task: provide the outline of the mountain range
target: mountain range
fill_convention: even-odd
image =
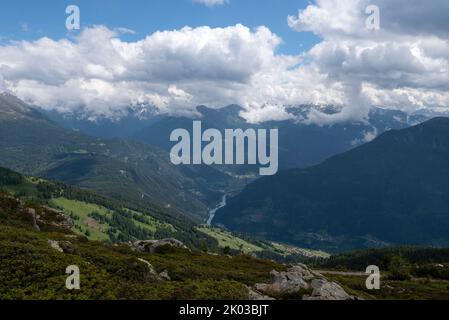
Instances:
[[[224,225],[232,230],[254,234],[272,240],[336,251],[367,246],[371,247],[391,244],[430,245],[442,246],[449,245],[449,118],[436,118],[422,124],[402,130],[389,130],[371,142],[339,155],[332,157],[321,164],[303,169],[292,169],[281,172],[275,176],[262,178],[249,185],[244,191],[229,200],[227,205],[216,213],[215,223]]]
[[[159,211],[175,216],[185,216],[195,223],[206,222],[209,210],[222,200],[224,194],[231,195],[227,205],[216,212],[214,223],[235,232],[250,234],[262,239],[329,251],[343,251],[355,248],[403,244],[446,245],[449,241],[447,234],[449,220],[446,212],[449,187],[447,183],[447,137],[449,125],[446,118],[437,118],[419,125],[434,114],[409,114],[374,107],[365,121],[323,125],[307,123],[307,115],[312,109],[331,114],[339,111],[334,107],[303,106],[289,109],[296,119],[255,124],[248,123],[242,116],[242,108],[236,105],[215,109],[202,106],[197,108],[198,116],[194,118],[157,115],[153,113],[143,115],[142,110],[132,110],[129,116],[121,120],[88,120],[79,115],[57,115],[29,106],[10,94],[1,94],[0,99],[0,148],[0,165],[25,174],[56,180],[94,191],[101,195]],[[281,171],[275,176],[259,178],[253,166],[174,166],[169,162],[170,134],[174,129],[183,128],[191,132],[193,119],[201,119],[203,129],[265,129],[278,128],[280,133],[279,154]]]
[[[248,123],[240,114],[245,110],[237,105],[231,105],[226,107],[217,109],[199,105],[196,109],[197,116],[188,117],[182,116],[158,115],[153,111],[144,106],[140,108],[130,108],[127,116],[119,119],[94,119],[82,114],[63,114],[41,110],[45,115],[63,127],[93,136],[104,138],[123,138],[139,141],[166,151],[170,151],[172,144],[169,138],[172,131],[181,128],[192,132],[192,120],[201,120],[203,129],[213,128],[222,131],[226,129],[279,129],[279,157],[281,169],[302,168],[320,163],[333,155],[347,151],[355,147],[370,141],[383,132],[393,129],[402,129],[417,124],[435,117],[434,113],[420,113],[408,114],[400,111],[377,108],[372,108],[368,118],[363,121],[348,121],[341,123],[321,125],[307,122],[310,111],[318,111],[328,115],[339,111],[337,107],[331,106],[302,105],[288,108],[288,112],[292,115],[292,119],[281,121],[272,121],[256,124]],[[254,174],[258,170],[258,166],[240,166],[236,167],[216,168],[225,172],[244,175],[249,173]]]
[[[429,116],[416,114],[408,115],[400,111],[387,110],[378,108],[372,108],[369,117],[366,121],[352,121],[330,125],[322,125],[310,123],[304,120],[309,112],[319,107],[307,105],[299,106],[289,111],[296,117],[283,121],[271,121],[258,124],[250,124],[241,116],[242,108],[236,105],[232,105],[221,109],[213,109],[202,106],[197,108],[199,116],[193,119],[202,121],[203,129],[214,128],[222,131],[226,129],[279,129],[279,161],[280,169],[302,168],[320,163],[333,155],[347,151],[373,139],[379,134],[392,129],[402,129],[429,119]],[[184,117],[161,117],[160,119],[143,129],[138,130],[131,138],[168,151],[171,147],[169,136],[174,129],[182,128],[192,132],[192,119]],[[257,171],[258,167],[240,166],[233,170],[243,174]],[[330,107],[319,111],[329,114],[336,111]]]
[[[2,94],[0,98],[0,165],[17,171],[21,173],[58,180],[81,187],[90,189],[104,195],[119,199],[124,199],[147,205],[150,204],[176,214],[186,215],[197,221],[203,221],[207,216],[208,208],[221,200],[222,189],[226,190],[232,178],[208,167],[177,167],[170,164],[168,152],[131,140],[95,138],[72,130],[63,128],[35,109],[30,107],[12,95]]]

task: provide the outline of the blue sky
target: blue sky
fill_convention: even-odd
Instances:
[[[318,38],[311,33],[298,33],[289,28],[287,22],[287,15],[296,15],[299,9],[304,9],[310,1],[298,0],[231,0],[229,4],[211,7],[196,3],[191,0],[77,0],[42,0],[38,1],[20,0],[2,0],[2,9],[0,13],[0,34],[2,42],[14,40],[32,40],[45,36],[55,39],[65,37],[67,32],[65,28],[65,9],[67,5],[74,4],[80,6],[82,27],[93,25],[105,25],[111,28],[128,28],[138,32],[134,35],[125,35],[121,37],[125,40],[133,41],[159,30],[168,30],[179,29],[187,25],[193,27],[206,25],[213,27],[224,27],[240,23],[249,27],[266,26],[273,32],[282,38],[284,42],[278,49],[281,54],[295,54],[308,49],[318,42]]]

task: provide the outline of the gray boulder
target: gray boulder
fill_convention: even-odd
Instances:
[[[248,299],[252,301],[270,301],[277,300],[273,298],[265,295],[250,288],[248,288]]]
[[[64,252],[62,248],[60,246],[58,241],[52,240],[49,239],[48,242],[49,246],[53,249],[61,253],[63,253]]]
[[[273,271],[270,274],[270,283],[266,284],[256,284],[255,287],[256,290],[265,294],[276,294],[293,293],[309,289],[310,287],[307,281],[311,280],[313,276],[309,270],[303,265],[299,265],[289,269],[285,272],[281,272]]]
[[[161,240],[151,240],[139,241],[129,242],[128,244],[131,248],[131,249],[135,251],[144,253],[144,252],[153,254],[156,253],[158,249],[165,246],[169,246],[174,248],[187,249],[188,249],[183,243],[175,239],[165,239]]]
[[[38,224],[38,219],[40,218],[37,214],[35,209],[31,208],[27,208],[26,211],[30,216],[32,220],[34,230],[40,231],[40,228]]]
[[[169,281],[171,281],[171,276],[170,278],[169,274],[167,270],[164,270],[163,272],[159,274],[159,278],[162,280]]]
[[[322,279],[314,279],[311,284],[313,291],[311,296],[304,299],[309,300],[354,300],[354,298],[345,292],[341,286],[334,282],[330,282],[326,280]]]
[[[269,283],[260,283],[255,285],[253,292],[250,293],[250,297],[257,297],[257,294],[268,296],[280,296],[284,294],[291,294],[305,292],[311,292],[311,294],[302,296],[304,300],[354,300],[355,298],[346,293],[341,286],[334,282],[330,282],[322,275],[309,269],[305,264],[298,264],[283,272],[272,271],[270,274],[270,279]]]
[[[138,262],[139,261],[147,266],[147,273],[145,277],[146,278],[153,279],[158,281],[162,281],[163,280],[157,272],[156,270],[151,263],[144,259],[138,258]]]

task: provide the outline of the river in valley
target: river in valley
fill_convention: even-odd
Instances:
[[[216,212],[220,209],[226,206],[227,202],[227,199],[228,195],[224,195],[222,199],[222,200],[218,206],[213,209],[209,211],[209,216],[207,220],[207,225],[210,226],[212,225],[213,220],[215,217]]]

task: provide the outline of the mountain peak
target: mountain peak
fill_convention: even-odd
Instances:
[[[210,113],[225,115],[230,115],[234,116],[239,117],[239,113],[244,110],[241,106],[237,105],[231,105],[221,108],[213,108],[202,105],[196,108],[197,111],[203,115],[212,114]]]
[[[12,94],[8,92],[4,92],[0,94],[0,120],[8,120],[31,119],[42,119],[42,115],[36,110],[32,108],[23,101]]]
[[[449,117],[444,117],[440,116],[442,117],[436,117],[423,123],[422,125],[425,126],[443,126],[449,128]]]

